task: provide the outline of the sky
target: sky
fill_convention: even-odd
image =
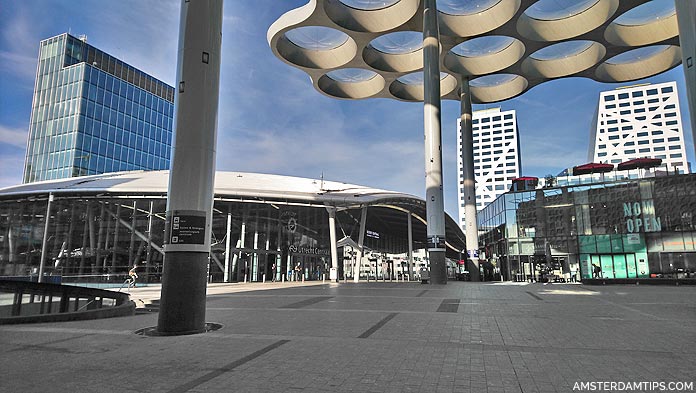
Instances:
[[[332,180],[403,192],[424,197],[423,104],[384,99],[342,100],[329,98],[316,91],[305,73],[284,63],[273,55],[266,38],[267,29],[281,14],[305,4],[308,0],[226,0],[224,11],[217,156],[217,170],[268,173]],[[89,43],[171,85],[175,85],[179,19],[179,0],[0,0],[0,105],[0,188],[21,183],[37,61],[39,41],[66,32],[77,36],[85,34]],[[587,162],[591,124],[600,92],[633,83],[677,81],[679,91],[688,160],[694,162],[694,146],[688,112],[683,70],[680,66],[655,77],[625,84],[605,84],[582,78],[568,78],[544,83],[511,100],[489,105],[474,105],[474,110],[498,107],[517,110],[521,145],[522,175],[542,177]],[[456,123],[461,110],[458,101],[444,100],[441,109],[445,209],[456,221],[457,213]]]

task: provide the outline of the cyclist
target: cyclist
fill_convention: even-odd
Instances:
[[[133,268],[130,269],[128,273],[128,288],[132,288],[131,287],[135,288],[136,280],[138,276],[136,272],[137,266],[137,264],[134,264]]]

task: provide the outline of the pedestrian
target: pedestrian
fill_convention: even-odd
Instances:
[[[273,282],[275,281],[276,271],[276,265],[274,262],[272,265],[272,277],[271,281]]]
[[[298,262],[295,268],[295,281],[299,281],[300,279],[301,267],[299,262]]]
[[[136,286],[136,280],[138,276],[136,272],[137,266],[137,264],[133,264],[135,265],[129,270],[128,275],[128,288],[130,289],[131,287],[135,288]]]
[[[601,267],[600,266],[593,263],[592,265],[593,269],[593,278],[600,278],[601,271]]]

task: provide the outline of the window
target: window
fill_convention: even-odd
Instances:
[[[674,120],[670,120],[665,123],[665,125],[670,126],[679,124],[678,123],[678,121]]]
[[[658,93],[657,89],[649,89],[651,90],[647,90],[647,95],[657,95]]]
[[[665,151],[665,147],[663,146],[657,146],[659,147],[654,147],[654,150],[655,152],[660,151]]]
[[[640,140],[639,142],[638,140],[638,145],[645,145],[649,144],[649,141],[647,140]]]
[[[668,138],[668,142],[677,142],[681,139],[678,136],[676,137],[670,137]]]
[[[602,153],[598,153],[598,157],[603,157],[607,156],[607,153],[605,152],[600,152]]]
[[[495,116],[491,119],[494,121],[499,121],[501,120],[501,116]]]
[[[676,153],[674,154],[670,154],[670,158],[682,158],[682,154],[680,153]]]
[[[632,141],[628,141],[630,142],[627,142],[623,145],[628,146],[633,146],[636,144]]]
[[[655,138],[657,139],[653,139],[653,143],[662,143],[664,142],[664,138]]]
[[[614,104],[609,104],[611,105],[606,105],[606,109],[615,109],[616,107],[616,105]]]
[[[626,150],[625,149],[624,154],[635,154],[635,149],[628,149],[630,150]]]
[[[479,119],[473,119],[472,122],[472,124],[477,124],[479,123]]]
[[[641,97],[643,96],[643,92],[641,91],[634,91],[632,94],[632,95],[634,98],[637,97]]]
[[[662,89],[662,93],[669,93],[673,92],[673,88],[670,86],[666,87],[663,87]]]
[[[638,133],[637,134],[638,137],[648,136],[648,132],[640,132]]]
[[[630,103],[628,102],[623,102],[619,104],[619,107],[626,107],[630,106]]]
[[[670,147],[669,145],[669,150],[680,150],[680,146],[678,145],[671,145]]]
[[[620,93],[618,96],[619,99],[627,99],[629,97],[628,93]]]
[[[604,97],[604,101],[613,101],[615,100],[615,96],[611,95],[612,96],[608,95]]]
[[[639,148],[639,153],[646,153],[650,152],[650,148],[641,148],[640,150]]]
[[[511,114],[506,114],[505,116],[504,114],[504,119],[507,120],[512,119],[513,117],[513,115]]]

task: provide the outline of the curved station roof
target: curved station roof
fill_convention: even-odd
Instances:
[[[645,78],[664,72],[682,62],[674,0],[437,0],[441,45],[440,61],[442,98],[458,100],[460,76],[469,78],[473,103],[490,103],[512,98],[545,81],[563,77],[584,77],[603,82],[623,82]],[[287,63],[308,73],[316,90],[331,97],[347,99],[392,98],[407,101],[423,101],[422,53],[423,7],[420,0],[310,0],[308,4],[283,14],[269,29],[267,37],[274,54]]]
[[[407,212],[411,212],[413,217],[423,225],[414,222],[413,229],[414,245],[425,246],[426,207],[423,199],[413,195],[339,182],[277,175],[236,172],[216,172],[215,183],[215,198],[230,201],[316,206],[334,206],[340,211],[359,208],[366,206],[371,208],[368,219],[376,224],[385,231],[390,231],[407,238]],[[29,183],[0,189],[0,201],[29,198],[50,193],[67,196],[85,196],[96,195],[102,197],[115,196],[167,196],[169,173],[165,170],[160,171],[138,171],[111,173],[89,176]],[[446,229],[449,252],[459,252],[465,248],[464,234],[453,219],[446,215]]]

